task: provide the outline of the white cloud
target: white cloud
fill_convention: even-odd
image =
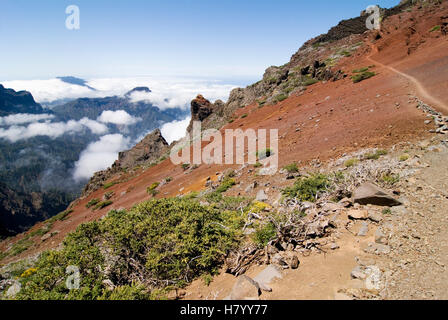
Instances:
[[[125,111],[123,110],[120,110],[116,111],[103,111],[101,115],[96,119],[100,122],[105,123],[109,123],[117,125],[122,125],[126,126],[134,124],[142,120],[141,118],[135,117],[132,116]]]
[[[190,122],[191,118],[192,117],[187,117],[186,119],[179,121],[175,121],[167,123],[166,123],[161,127],[161,131],[162,135],[169,144],[182,138],[186,135],[186,130]]]
[[[98,93],[86,87],[70,84],[58,79],[50,79],[48,80],[15,80],[2,82],[5,88],[11,88],[17,91],[24,90],[31,92],[35,100],[40,103],[44,103],[66,98],[75,99],[81,97],[95,97]]]
[[[14,125],[6,129],[0,127],[0,137],[8,140],[14,142],[38,136],[46,136],[52,138],[56,138],[67,133],[73,133],[80,132],[87,128],[95,134],[105,134],[108,130],[107,126],[103,124],[87,118],[84,118],[78,121],[72,120],[65,122],[57,122],[53,123],[48,121],[44,122],[36,122],[32,123],[27,126],[18,126]]]
[[[6,116],[4,117],[0,117],[0,126],[7,126],[23,124],[45,120],[53,119],[55,115],[45,114],[14,114],[12,115]]]
[[[188,108],[191,100],[195,98],[197,94],[201,94],[208,99],[212,101],[217,99],[226,100],[230,92],[235,86],[223,83],[221,81],[192,78],[144,77],[137,77],[133,78],[109,78],[91,79],[86,84],[96,89],[95,91],[83,86],[74,85],[64,82],[59,79],[39,80],[22,80],[6,81],[2,83],[6,88],[12,88],[16,90],[26,90],[32,93],[36,101],[43,104],[63,99],[74,99],[84,97],[92,98],[96,97],[115,96],[122,96],[134,88],[143,86],[151,89],[152,93],[134,92],[131,97],[132,102],[145,101],[149,101],[163,110],[170,108]]]
[[[77,180],[88,179],[96,172],[103,170],[111,166],[118,157],[119,152],[129,148],[130,139],[120,134],[114,134],[112,135],[106,135],[102,137],[97,141],[92,143],[81,153],[79,161],[75,162],[74,179]]]
[[[107,126],[102,123],[97,122],[99,121],[92,120],[88,118],[85,117],[80,120],[79,119],[79,123],[91,130],[92,133],[97,134],[103,134],[107,132],[108,130]]]

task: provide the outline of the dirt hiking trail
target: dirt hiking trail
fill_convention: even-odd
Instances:
[[[373,59],[373,55],[378,54],[379,52],[377,47],[371,44],[372,53],[365,58],[374,64],[378,65],[383,68],[387,69],[394,73],[403,77],[410,81],[415,87],[417,91],[417,95],[425,102],[430,105],[431,105],[440,111],[446,114],[448,113],[448,106],[443,102],[438,99],[432,95],[428,91],[419,80],[414,77],[410,75],[400,71],[395,68],[388,65],[384,64],[377,60]]]

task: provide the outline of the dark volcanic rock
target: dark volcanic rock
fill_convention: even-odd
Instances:
[[[0,83],[0,116],[18,113],[27,113],[36,114],[43,113],[44,111],[40,104],[36,103],[33,97],[30,92],[24,91],[16,91],[12,89],[6,89]]]
[[[138,92],[151,93],[152,91],[147,87],[136,87],[125,94],[125,97],[130,97],[133,93]]]
[[[194,121],[198,121],[202,122],[212,114],[215,110],[216,109],[214,104],[212,104],[209,100],[205,99],[202,95],[198,95],[195,99],[192,100],[191,105],[191,121],[187,129],[189,133],[192,129],[193,123]]]
[[[157,129],[148,135],[140,142],[130,150],[119,153],[119,157],[118,162],[120,167],[125,168],[131,168],[143,163],[153,163],[157,161],[162,155],[168,151],[169,146],[167,142],[163,137],[160,130]]]

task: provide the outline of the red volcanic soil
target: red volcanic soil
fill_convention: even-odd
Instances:
[[[235,114],[237,120],[221,129],[279,129],[279,166],[301,161],[302,166],[315,159],[322,161],[339,158],[346,153],[369,147],[387,148],[402,141],[415,141],[429,135],[430,125],[425,125],[426,116],[417,108],[415,100],[410,97],[415,96],[444,112],[448,103],[448,37],[438,32],[428,32],[435,25],[440,24],[440,17],[448,14],[447,3],[438,12],[404,13],[387,19],[382,27],[380,40],[373,41],[376,31],[365,33],[365,43],[353,56],[340,60],[336,68],[344,70],[349,76],[354,69],[375,65],[371,69],[378,75],[354,85],[350,77],[334,82],[319,83],[311,86],[301,95],[292,96],[276,105],[259,108],[257,103],[238,110]],[[208,177],[217,178],[216,173],[241,166],[203,165],[187,174],[180,166],[174,166],[169,159],[158,165],[137,173],[134,178],[107,189],[115,193],[112,206],[96,211],[85,208],[86,203],[94,198],[101,199],[105,192],[102,188],[76,204],[67,220],[55,223],[53,230],[61,232],[45,242],[36,239],[36,246],[23,255],[58,246],[69,231],[74,231],[79,224],[101,218],[111,209],[128,208],[150,198],[145,189],[154,182],[159,182],[168,177],[172,177],[173,181],[161,187],[158,197],[174,196],[203,189]],[[0,250],[11,244],[24,236],[20,235],[1,244]],[[237,179],[243,185],[252,179],[247,173]],[[37,225],[31,230],[36,230],[43,225]],[[249,114],[244,118],[240,118],[244,114]]]

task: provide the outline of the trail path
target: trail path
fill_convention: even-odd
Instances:
[[[443,102],[438,99],[432,95],[428,91],[419,80],[414,77],[410,75],[400,71],[393,67],[384,64],[379,61],[372,58],[372,56],[378,53],[377,47],[371,45],[372,52],[368,57],[367,55],[367,60],[373,63],[389,70],[396,74],[400,75],[408,80],[414,85],[420,99],[442,112],[446,114],[448,111],[448,106]]]

